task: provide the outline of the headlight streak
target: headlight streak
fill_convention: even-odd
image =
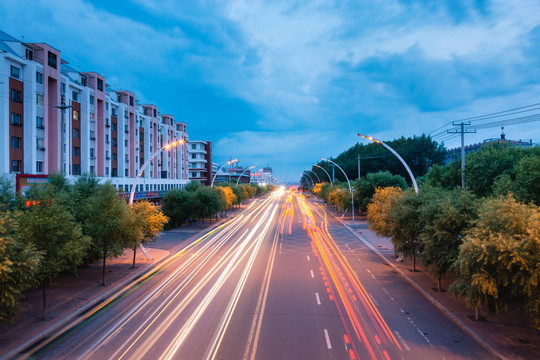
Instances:
[[[253,250],[258,249],[257,243],[259,245],[265,235],[265,231],[259,234],[255,242],[248,246],[252,237],[257,233],[259,228],[269,215],[269,208],[257,223],[248,236],[243,240],[237,240],[242,243],[236,250],[234,255],[228,262],[228,264],[201,303],[197,307],[197,308],[183,326],[179,333],[175,336],[175,340],[167,347],[160,359],[167,359],[167,360],[175,358],[177,352],[180,347],[193,328],[217,293],[221,288],[234,270],[238,267],[243,258],[246,257],[249,251],[256,252]],[[268,221],[266,228],[267,229],[271,221]],[[275,214],[276,207],[275,206],[272,216]],[[248,247],[247,251],[243,250]]]
[[[344,255],[340,250],[328,231],[328,224],[326,220],[326,211],[321,208],[324,212],[324,221],[319,228],[315,221],[310,207],[304,199],[300,198],[302,212],[306,214],[305,219],[305,227],[312,241],[312,245],[318,256],[323,270],[326,268],[343,306],[352,325],[356,336],[365,347],[371,359],[385,358],[389,359],[388,352],[380,346],[394,347],[401,351],[401,347],[365,289],[358,279]],[[371,332],[369,324],[374,327],[375,333]],[[334,296],[334,300],[339,309],[336,296]],[[361,314],[368,314],[366,318]],[[344,321],[346,329],[348,328]]]
[[[107,324],[111,324],[114,320],[115,325],[108,331],[96,342],[91,346],[87,350],[82,358],[88,358],[96,351],[100,345],[110,340],[124,324],[133,318],[134,316],[142,311],[144,306],[150,303],[156,298],[160,296],[163,291],[191,265],[196,263],[196,269],[189,274],[178,289],[167,297],[167,301],[164,309],[177,297],[178,297],[187,285],[194,277],[198,269],[202,269],[205,265],[207,261],[211,260],[211,255],[215,254],[236,231],[240,229],[242,225],[246,223],[254,211],[245,216],[237,216],[216,228],[204,236],[193,241],[191,243],[157,267],[155,271],[146,275],[141,278],[145,281],[162,270],[174,264],[174,261],[202,245],[191,257],[187,258],[186,262],[183,264],[159,284],[160,285],[149,294],[139,301],[128,314],[119,320],[115,318],[111,318]],[[64,337],[66,337],[111,306],[116,302],[113,298],[91,312],[76,322],[69,325],[69,329],[77,328]],[[256,205],[260,208],[255,212],[259,213],[264,208],[266,204],[272,202],[273,198],[269,198],[260,203],[252,202],[244,212]],[[133,283],[125,287],[121,292],[125,292],[127,289],[131,293],[135,284],[143,285],[139,279],[139,283]],[[148,316],[144,324],[145,326],[150,320],[154,320],[154,316]],[[121,346],[115,354],[114,357],[125,347]],[[130,338],[132,340],[137,333],[136,331]],[[206,255],[202,260],[201,255]],[[156,311],[151,315],[156,315]],[[129,342],[124,342],[125,346]]]

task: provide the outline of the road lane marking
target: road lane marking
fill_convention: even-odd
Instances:
[[[329,336],[327,329],[323,329],[325,337],[326,343],[328,349],[332,349],[332,348]]]
[[[314,274],[313,270],[310,270],[311,276],[311,278],[314,278]]]
[[[366,269],[369,274],[370,274],[373,279],[377,279],[376,278],[369,269]]]
[[[307,260],[310,261],[310,258],[308,254],[307,256]]]
[[[321,304],[320,298],[318,292],[315,292],[316,300],[318,305],[322,305]]]

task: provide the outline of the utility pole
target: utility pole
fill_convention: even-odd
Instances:
[[[462,189],[465,189],[465,161],[464,138],[464,134],[467,133],[476,133],[476,130],[470,129],[465,129],[465,125],[471,125],[471,124],[470,120],[469,122],[463,122],[457,123],[459,122],[453,122],[452,125],[455,126],[459,126],[460,128],[459,129],[447,130],[447,133],[460,133],[461,135],[461,185]]]
[[[360,154],[358,154],[358,179],[360,179],[361,175],[361,169],[360,165],[361,167],[360,158]]]
[[[64,95],[61,95],[61,105],[52,106],[61,110],[61,149],[60,147],[61,155],[61,159],[60,170],[61,174],[69,174],[69,171],[66,171],[65,166],[66,156],[65,141],[66,133],[65,135],[66,130],[65,111],[73,106],[69,105],[65,105],[65,99]]]
[[[332,182],[335,182],[335,167],[333,163],[332,166]]]

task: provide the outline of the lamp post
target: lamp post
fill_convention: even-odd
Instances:
[[[316,164],[313,164],[313,166],[315,166],[323,170],[327,175],[330,181],[331,186],[333,185],[332,178],[331,178],[329,173],[322,167]]]
[[[238,161],[238,159],[233,159],[235,160],[231,160],[226,163],[221,167],[218,169],[212,180],[211,184],[211,188],[213,188],[213,185],[216,178],[219,172],[224,167]]]
[[[236,184],[238,187],[239,181],[240,179],[245,172],[255,167],[255,166],[256,165],[252,166],[244,170],[240,175],[237,180]],[[251,180],[251,175],[250,177],[250,182]]]
[[[133,203],[136,187],[141,176],[145,169],[156,156],[160,154],[163,150],[169,149],[178,145],[181,144],[185,143],[185,140],[180,140],[166,145],[152,154],[150,157],[143,165],[139,170],[131,189],[128,205],[129,203],[130,207]]]
[[[417,195],[418,195],[419,191],[415,178],[410,168],[399,154],[389,146],[383,142],[368,136],[358,134],[358,136],[362,137],[380,144],[382,145],[394,154],[400,161],[406,169],[411,179],[414,188]]]
[[[352,219],[354,222],[354,202],[353,191],[349,180],[346,174],[342,168],[337,164],[334,162],[330,160],[325,158],[321,158],[322,160],[327,161],[333,164],[339,168],[343,173],[345,176],[348,183],[350,194],[351,192],[352,211]]]
[[[314,182],[312,178],[307,172],[308,171],[304,171],[303,173],[308,176],[312,183],[312,185],[313,187],[315,183]]]
[[[321,183],[321,179],[320,178],[314,171],[310,170],[307,170],[313,173],[317,178],[319,182],[320,183]]]

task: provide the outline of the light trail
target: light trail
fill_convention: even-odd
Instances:
[[[311,208],[303,196],[296,196],[304,221],[304,227],[312,241],[312,248],[320,263],[324,281],[329,293],[330,299],[334,301],[338,309],[346,330],[345,339],[352,339],[348,324],[349,323],[356,338],[371,359],[389,358],[388,353],[402,352],[402,348],[385,321],[373,301],[353,270],[346,258],[337,245],[328,230],[328,223],[325,210],[321,208],[323,215],[316,209]],[[346,346],[351,356],[359,359],[356,342],[352,342]],[[314,211],[323,219],[319,226],[315,220]]]

